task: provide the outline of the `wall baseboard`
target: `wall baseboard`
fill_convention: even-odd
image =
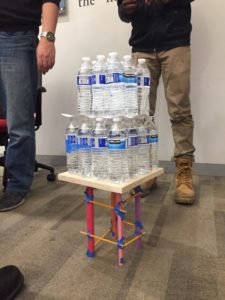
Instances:
[[[216,164],[198,163],[194,163],[193,169],[193,173],[197,175],[212,176],[225,176],[225,164]],[[59,166],[59,167],[66,166],[66,157],[64,156],[43,155],[38,155],[37,158],[38,161],[45,164],[51,165],[56,167]],[[175,166],[174,162],[170,161],[159,161],[159,166],[164,168],[166,173],[174,173],[175,171]]]
[[[218,164],[200,163],[194,163],[193,168],[193,174],[199,175],[210,176],[225,176],[225,164]],[[159,163],[160,167],[163,167],[167,173],[171,173],[175,172],[175,163],[171,161],[160,161]]]

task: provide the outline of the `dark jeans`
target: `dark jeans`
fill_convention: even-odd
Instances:
[[[36,33],[31,31],[23,32],[0,32],[0,105],[3,109],[6,115],[9,135],[9,144],[7,150],[5,164],[8,172],[9,180],[7,187],[7,191],[28,191],[32,183],[34,173],[35,161],[35,141],[34,118],[37,84],[37,68],[36,57],[37,37]]]

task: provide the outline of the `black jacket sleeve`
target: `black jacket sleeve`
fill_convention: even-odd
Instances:
[[[195,0],[169,0],[167,4],[166,2],[166,5],[185,5],[189,4]]]

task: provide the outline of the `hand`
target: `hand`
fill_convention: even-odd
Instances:
[[[127,14],[132,14],[136,12],[138,7],[137,0],[123,0],[122,3],[124,9]]]
[[[50,69],[52,69],[55,63],[55,47],[54,43],[47,40],[46,38],[42,37],[39,42],[36,53],[37,57],[37,62],[38,70],[43,74],[47,73]]]

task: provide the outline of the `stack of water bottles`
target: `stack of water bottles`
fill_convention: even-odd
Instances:
[[[80,174],[81,176],[92,177],[101,180],[108,180],[118,183],[123,182],[133,177],[143,175],[158,167],[158,135],[157,128],[154,121],[154,117],[149,117],[149,101],[150,75],[144,59],[139,59],[137,67],[133,63],[130,55],[125,55],[121,63],[116,52],[110,52],[107,59],[102,55],[98,55],[96,61],[92,62],[89,57],[83,57],[81,65],[76,78],[78,101],[78,108],[79,116],[71,118],[66,130],[67,169],[71,173]]]

